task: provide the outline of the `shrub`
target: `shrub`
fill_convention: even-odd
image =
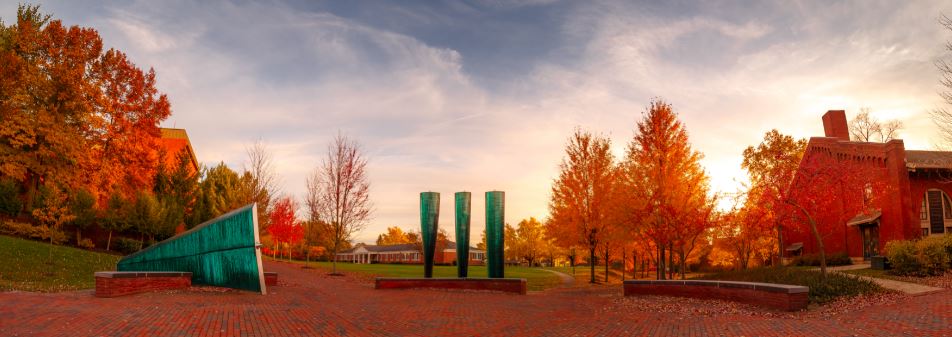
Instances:
[[[37,226],[27,223],[8,221],[0,224],[0,234],[4,234],[14,236],[36,240],[49,240],[51,231],[50,228],[44,225]],[[57,230],[52,231],[54,245],[66,242],[67,238],[66,234]]]
[[[915,242],[903,240],[896,240],[888,243],[885,247],[886,255],[893,269],[889,272],[898,275],[920,275],[923,268],[917,256],[917,248]]]
[[[825,303],[844,296],[853,296],[881,292],[882,288],[871,281],[862,279],[851,275],[836,273],[828,273],[824,281],[819,271],[777,267],[758,268],[711,274],[699,278],[703,279],[769,283],[780,284],[799,285],[809,287],[809,298],[812,303]]]
[[[820,266],[821,263],[819,254],[805,254],[794,259],[791,265],[800,266]],[[852,261],[846,253],[842,252],[831,254],[826,257],[828,266],[834,266],[851,265]]]
[[[0,179],[0,214],[7,215],[13,217],[18,214],[22,206],[22,204],[18,196],[18,189],[15,181],[8,179]]]
[[[133,239],[120,237],[115,239],[113,243],[113,248],[118,251],[124,254],[130,254],[136,252],[140,249],[141,241]]]
[[[944,236],[928,236],[917,241],[915,245],[917,252],[917,256],[921,269],[920,273],[928,275],[942,275],[949,267],[950,257],[946,249]]]
[[[95,248],[95,244],[93,243],[91,239],[85,238],[87,239],[83,239],[78,243],[78,247],[86,249],[93,249]]]

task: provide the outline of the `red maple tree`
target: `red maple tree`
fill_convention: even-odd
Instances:
[[[288,256],[290,261],[290,247],[301,242],[304,236],[304,230],[300,223],[297,219],[295,213],[297,206],[293,199],[289,197],[282,197],[275,203],[274,208],[270,215],[270,224],[268,231],[274,241],[277,251],[281,243],[286,243],[288,246]]]

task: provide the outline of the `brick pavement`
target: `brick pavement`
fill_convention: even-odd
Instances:
[[[319,335],[376,336],[430,336],[449,335],[470,336],[597,336],[608,335],[653,336],[854,336],[952,336],[952,289],[923,296],[901,298],[898,302],[873,306],[837,315],[804,315],[791,318],[761,317],[732,314],[700,316],[654,312],[619,304],[622,289],[596,289],[574,288],[553,290],[524,296],[500,293],[480,293],[436,290],[374,290],[371,283],[343,277],[328,277],[323,270],[302,270],[296,265],[268,262],[265,269],[280,273],[279,286],[270,288],[268,296],[236,291],[220,292],[197,289],[141,294],[116,298],[95,298],[91,290],[65,293],[47,294],[15,292],[0,293],[0,336],[286,336]]]

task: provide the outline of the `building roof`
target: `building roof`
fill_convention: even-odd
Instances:
[[[172,167],[176,166],[177,156],[183,149],[188,152],[194,172],[198,172],[199,167],[198,164],[197,157],[190,143],[189,137],[184,129],[160,128],[161,134],[160,142],[167,151],[166,162],[167,167]]]
[[[341,254],[347,254],[352,253],[359,248],[363,248],[370,252],[377,253],[391,252],[412,251],[418,252],[417,244],[410,243],[410,244],[381,245],[369,245],[361,243],[355,246],[351,249],[341,252]],[[447,248],[455,249],[456,242],[451,241],[447,241]],[[476,252],[481,252],[482,250],[470,246],[470,250]]]
[[[926,168],[952,168],[952,152],[946,151],[932,151],[910,150],[905,151],[906,157],[906,167],[911,169]]]

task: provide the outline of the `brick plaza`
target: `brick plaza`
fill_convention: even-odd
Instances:
[[[303,270],[297,265],[266,262],[266,270],[279,272],[279,286],[271,287],[267,295],[236,291],[198,290],[157,292],[113,298],[95,298],[91,290],[49,294],[14,292],[0,293],[0,336],[316,336],[320,335],[377,336],[663,336],[667,335],[690,336],[952,336],[952,290],[916,297],[902,297],[895,301],[834,314],[778,315],[774,317],[728,314],[700,315],[671,312],[659,312],[624,304],[620,288],[570,288],[523,295],[432,290],[375,290],[368,280],[345,277],[328,277],[325,270]],[[685,306],[704,306],[704,301],[684,301]]]

